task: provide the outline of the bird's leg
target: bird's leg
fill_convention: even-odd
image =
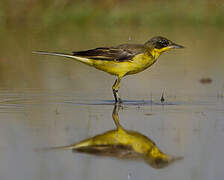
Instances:
[[[118,113],[120,109],[121,105],[122,104],[115,103],[114,105],[113,114],[112,112],[112,117],[117,128],[118,129],[122,128],[122,126],[120,125]]]
[[[115,99],[115,103],[122,103],[122,101],[120,97],[119,96],[118,92],[119,86],[121,79],[119,78],[118,77],[115,81],[115,82],[112,87],[113,93]]]

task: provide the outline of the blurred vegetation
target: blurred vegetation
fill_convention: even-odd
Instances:
[[[108,28],[116,27],[139,26],[153,27],[158,26],[168,27],[177,26],[186,26],[190,25],[199,26],[207,26],[224,27],[224,4],[222,0],[181,0],[183,1],[174,0],[170,1],[166,0],[89,0],[1,0],[0,5],[0,25],[2,29],[16,26],[17,28],[32,27],[41,27],[46,31],[47,29],[58,28],[68,25],[78,28],[82,28],[88,26],[94,26]]]
[[[224,4],[222,0],[118,0],[0,0],[0,37],[1,41],[0,48],[0,73],[1,87],[42,87],[44,83],[43,79],[47,79],[43,72],[48,72],[52,65],[51,63],[48,68],[46,61],[39,61],[40,57],[31,55],[32,50],[44,50],[64,52],[71,52],[75,50],[93,48],[99,46],[115,45],[122,43],[141,43],[156,35],[162,35],[168,37],[181,43],[188,47],[194,47],[194,55],[202,53],[207,57],[210,49],[215,49],[222,46],[223,42],[224,16]],[[60,72],[64,67],[63,73],[70,72],[80,64],[76,63],[71,67],[61,62],[64,65],[59,67]]]

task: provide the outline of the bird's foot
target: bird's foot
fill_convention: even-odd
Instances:
[[[116,100],[115,98],[115,104],[120,105],[123,103],[122,99],[121,98],[117,98]]]
[[[119,96],[118,101],[118,103],[121,104],[123,103],[123,101]]]
[[[117,90],[113,90],[113,92],[115,100],[115,104],[122,104],[123,101],[122,100],[118,94],[118,91]]]

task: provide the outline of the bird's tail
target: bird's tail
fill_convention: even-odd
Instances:
[[[90,59],[85,57],[75,56],[71,54],[62,53],[54,52],[38,51],[32,51],[33,54],[47,55],[56,56],[64,57],[69,58],[75,59],[79,61],[88,65],[92,65],[93,64],[91,60]]]
[[[35,54],[46,55],[58,56],[70,58],[75,58],[73,55],[69,54],[61,53],[53,52],[39,51],[33,51],[31,52]]]
[[[37,148],[34,150],[37,152],[45,151],[60,150],[71,150],[75,149],[76,145],[74,143],[73,145],[65,146],[59,146],[51,147]]]

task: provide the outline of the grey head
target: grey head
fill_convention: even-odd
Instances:
[[[177,44],[166,38],[161,36],[155,36],[145,43],[145,46],[152,48],[161,49],[165,48],[166,49],[171,49],[175,48],[179,49],[180,48],[184,48],[184,46]]]

